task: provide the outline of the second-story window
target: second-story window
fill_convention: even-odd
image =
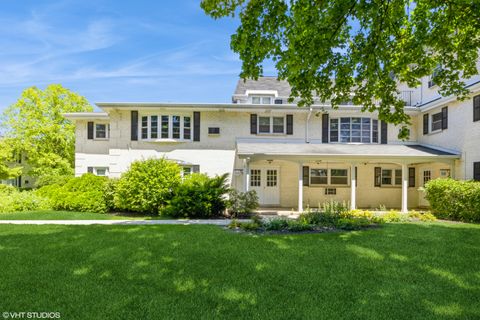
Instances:
[[[263,134],[284,134],[285,132],[285,117],[278,117],[272,116],[274,117],[266,116],[259,116],[258,119],[258,133]]]
[[[95,126],[95,139],[108,139],[109,135],[109,125],[107,124],[96,123]]]
[[[352,143],[378,143],[378,120],[374,119],[357,117],[343,117],[339,118],[330,118],[330,142]]]
[[[442,129],[442,112],[440,112],[432,115],[431,129],[432,133],[433,131],[437,131]]]
[[[141,138],[145,140],[150,139],[166,139],[191,140],[191,116],[169,115],[150,115],[150,116],[141,116]]]

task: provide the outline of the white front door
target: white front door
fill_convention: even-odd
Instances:
[[[279,167],[252,167],[250,171],[250,189],[256,191],[259,198],[259,205],[279,205]]]

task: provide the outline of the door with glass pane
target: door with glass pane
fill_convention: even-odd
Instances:
[[[275,205],[279,205],[279,167],[252,167],[250,170],[250,190],[255,190],[259,198],[259,204],[268,206]]]

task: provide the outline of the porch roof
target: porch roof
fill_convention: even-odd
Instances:
[[[251,157],[259,159],[286,159],[290,158],[315,159],[321,158],[348,159],[412,159],[425,160],[456,159],[460,158],[460,154],[440,150],[420,145],[390,144],[336,144],[308,143],[297,141],[274,141],[265,139],[261,141],[239,139],[237,142],[237,155],[241,158],[247,158]]]

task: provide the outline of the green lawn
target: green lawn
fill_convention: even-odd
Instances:
[[[0,225],[0,311],[59,311],[63,319],[343,319],[480,319],[480,225],[448,223],[416,224],[388,224],[368,231],[294,235],[251,235],[234,233],[215,226],[22,226]]]
[[[94,213],[82,212],[60,211],[46,210],[44,211],[18,212],[10,213],[0,213],[0,220],[113,220],[139,220],[164,219],[168,219],[168,217],[152,216],[137,214],[129,214],[125,213],[113,214],[108,214]]]

